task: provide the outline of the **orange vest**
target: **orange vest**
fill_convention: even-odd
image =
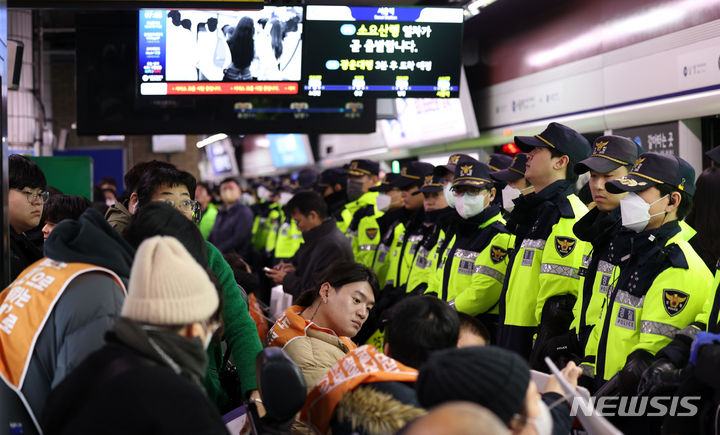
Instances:
[[[268,323],[266,319],[262,309],[254,293],[251,293],[248,298],[249,313],[256,325],[258,335],[261,343],[265,340],[268,332]]]
[[[267,347],[275,346],[283,348],[290,342],[299,337],[306,337],[306,329],[313,329],[337,336],[333,330],[327,328],[323,328],[310,321],[303,318],[299,315],[306,307],[294,305],[287,309],[283,315],[278,319],[267,334]],[[342,336],[339,337],[350,350],[355,349],[357,346],[349,337]]]
[[[111,270],[85,263],[65,263],[43,258],[26,268],[10,286],[0,292],[0,378],[14,391],[18,394],[32,416],[32,414],[21,392],[27,370],[31,360],[36,342],[48,318],[67,287],[76,276],[91,272],[103,272],[112,277],[126,295],[126,289],[120,278]]]
[[[307,397],[300,418],[311,425],[322,433],[326,433],[334,411],[344,394],[352,390],[360,384],[368,383],[394,381],[401,382],[416,382],[419,371],[404,365],[381,353],[374,346],[364,345],[351,351],[344,357],[334,364],[328,373],[317,384]]]

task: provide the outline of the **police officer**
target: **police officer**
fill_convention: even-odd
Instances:
[[[437,257],[433,255],[441,235],[457,214],[453,208],[449,207],[443,193],[444,178],[435,170],[433,175],[426,175],[424,185],[412,195],[423,195],[424,218],[422,228],[423,236],[416,251],[408,277],[406,288],[407,293],[415,292],[421,294],[425,292],[437,265]]]
[[[674,335],[694,321],[711,295],[712,274],[685,239],[678,221],[686,216],[692,206],[692,196],[695,190],[695,171],[683,158],[651,152],[640,155],[628,176],[606,183],[606,189],[612,193],[629,192],[620,202],[621,220],[624,228],[613,240],[609,249],[609,263],[618,266],[613,273],[600,320],[592,331],[586,349],[586,355],[596,355],[594,374],[598,395],[635,394],[641,375],[651,361],[654,354],[668,344]]]
[[[379,222],[387,212],[400,208],[403,204],[400,191],[393,183],[401,176],[397,174],[389,173],[379,185],[369,189],[370,192],[377,192],[376,205],[377,214],[373,213],[371,207],[366,207],[364,213],[362,208],[356,212],[347,232],[358,236],[352,238],[352,245],[355,261],[372,268],[376,250],[381,238],[383,231]],[[388,219],[384,220],[382,226],[387,230],[387,223],[392,222],[394,218],[392,214]]]
[[[455,232],[437,267],[429,284],[428,292],[435,292],[444,300],[451,302],[457,310],[475,316],[479,316],[490,330],[494,331],[497,321],[498,303],[507,267],[507,254],[512,245],[512,236],[505,227],[500,207],[492,202],[496,193],[490,174],[490,169],[486,164],[473,160],[466,160],[456,165],[452,188],[455,199],[455,208],[457,212],[454,216]]]
[[[274,237],[274,241],[271,258],[272,258],[271,264],[276,265],[282,262],[288,262],[295,254],[303,242],[302,232],[297,227],[295,222],[285,210],[281,207],[279,221]],[[279,190],[279,194],[275,197],[278,204],[282,207],[286,205],[295,193],[303,189],[297,180],[293,180],[289,177],[284,177]],[[273,239],[273,236],[269,236],[268,239]]]
[[[605,188],[606,182],[618,179],[628,174],[638,155],[638,146],[626,137],[609,135],[598,137],[593,144],[593,154],[588,158],[575,165],[575,173],[580,174],[590,172],[589,186],[595,206],[575,224],[573,230],[580,240],[586,241],[579,281],[578,297],[573,310],[573,321],[566,345],[569,352],[581,357],[591,329],[598,320],[604,299],[610,284],[613,268],[607,261],[610,242],[621,226],[620,211],[619,207],[622,196],[610,193]]]
[[[400,190],[404,208],[408,212],[404,220],[394,227],[393,240],[390,244],[391,248],[387,257],[388,266],[384,284],[384,295],[385,289],[392,288],[399,290],[399,294],[404,293],[405,287],[414,256],[419,246],[423,236],[423,222],[424,218],[423,197],[419,195],[413,195],[422,187],[425,177],[433,175],[434,165],[425,162],[413,161],[402,167],[399,179],[395,183]]]
[[[697,315],[693,324],[679,331],[668,345],[657,353],[653,362],[647,370],[643,373],[638,392],[644,395],[652,395],[675,390],[679,386],[688,380],[684,369],[688,361],[692,344],[698,332],[705,331],[716,334],[720,332],[720,280],[720,260],[716,260],[716,264],[712,266],[715,271],[715,278],[711,288],[713,295],[706,301],[700,314]],[[720,146],[705,153],[715,164],[720,164]]]
[[[372,207],[372,214],[377,214],[375,199],[378,193],[369,191],[370,188],[378,184],[379,166],[378,162],[363,159],[352,161],[347,171],[348,175],[346,190],[348,201],[341,213],[341,220],[338,220],[338,227],[342,232],[346,233],[355,213],[360,209],[366,207]],[[355,234],[348,234],[351,238]]]
[[[578,272],[584,247],[572,230],[574,223],[587,212],[587,208],[573,192],[573,186],[576,178],[572,165],[590,156],[590,145],[583,136],[566,126],[552,122],[541,134],[528,137],[515,137],[515,143],[524,151],[529,152],[525,175],[534,187],[535,193],[515,199],[515,207],[509,218],[507,227],[516,237],[510,263],[500,302],[498,336],[499,345],[529,358],[534,334],[538,328],[538,341],[543,340],[566,332],[572,319],[572,309],[577,294]],[[546,369],[541,358],[537,358],[533,368]]]
[[[519,153],[515,155],[510,166],[506,168],[495,172],[491,172],[490,176],[495,180],[506,184],[502,189],[501,195],[502,197],[502,206],[508,214],[514,209],[514,200],[518,197],[532,193],[533,187],[525,177],[526,164],[528,155],[525,153]]]
[[[323,197],[328,205],[328,215],[334,217],[338,222],[341,218],[341,213],[347,201],[345,189],[347,182],[347,173],[345,169],[341,168],[331,168],[323,171],[320,176],[320,179],[317,185],[317,190]]]
[[[498,153],[491,153],[486,162],[492,173],[507,169],[513,163],[513,158],[509,155]],[[497,192],[501,192],[506,186],[506,182],[499,180],[493,179],[494,185]],[[499,205],[502,209],[503,205],[503,199],[501,195],[496,195],[492,203]]]

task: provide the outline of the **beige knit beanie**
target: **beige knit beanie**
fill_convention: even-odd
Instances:
[[[217,290],[205,271],[194,259],[176,238],[165,236],[155,236],[142,242],[136,253],[131,271],[128,292],[121,315],[139,322],[160,325],[184,325],[206,320],[216,311],[219,301]]]

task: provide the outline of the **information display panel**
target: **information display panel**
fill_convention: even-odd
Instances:
[[[432,8],[323,6],[311,5],[306,8],[306,19],[303,40],[303,90],[313,97],[330,94],[344,94],[359,97],[387,98],[400,97],[431,98],[457,98],[459,89],[462,45],[463,13],[461,8]]]

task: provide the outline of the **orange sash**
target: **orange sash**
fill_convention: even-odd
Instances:
[[[308,395],[302,411],[300,419],[312,425],[322,433],[326,433],[334,411],[344,394],[352,390],[360,384],[391,381],[404,382],[416,382],[419,371],[402,364],[387,356],[378,352],[374,346],[364,345],[349,353],[333,365],[329,372],[322,378]]]
[[[0,293],[0,376],[10,388],[20,394],[37,339],[54,307],[64,291],[73,279],[82,274],[97,271],[106,273],[112,277],[126,294],[125,286],[117,275],[110,270],[92,265],[80,263],[63,263],[44,258],[34,263],[23,271],[14,282]]]
[[[261,343],[265,340],[268,332],[268,323],[266,319],[262,309],[254,293],[251,293],[248,298],[249,313],[256,325],[258,335]]]
[[[333,330],[320,327],[314,323],[301,317],[300,314],[306,307],[294,305],[287,309],[284,313],[269,330],[267,337],[267,347],[276,346],[282,348],[295,339],[299,337],[305,337],[307,334],[307,329],[314,329],[332,335],[337,336]],[[357,346],[350,338],[343,336],[339,337],[350,350],[355,349]]]

